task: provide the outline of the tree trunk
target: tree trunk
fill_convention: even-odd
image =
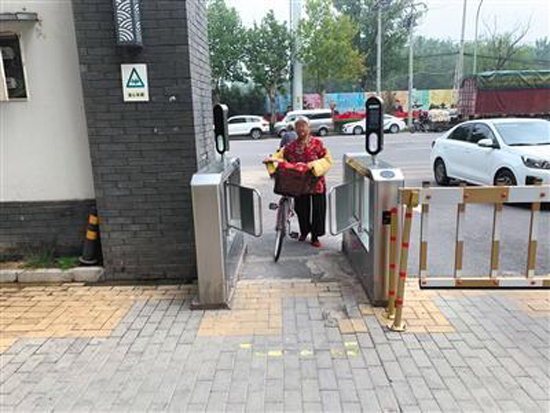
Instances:
[[[213,103],[215,104],[222,103],[220,102],[221,98],[221,93],[220,88],[218,83],[216,82],[213,93]]]
[[[274,91],[272,90],[268,90],[269,107],[270,111],[270,129],[273,130],[274,125],[276,122],[276,117],[275,98],[276,96]]]
[[[325,109],[325,101],[326,89],[324,88],[322,88],[319,94],[320,94],[321,104],[321,108]]]

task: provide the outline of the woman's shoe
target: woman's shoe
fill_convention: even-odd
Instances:
[[[298,239],[300,242],[304,242],[306,240],[307,236],[308,235],[300,235]]]
[[[317,238],[312,238],[311,245],[314,247],[319,248],[323,245],[319,242],[319,239]]]

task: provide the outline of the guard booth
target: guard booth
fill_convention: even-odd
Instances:
[[[198,277],[198,296],[192,306],[196,308],[219,308],[228,307],[246,250],[243,232],[258,237],[262,235],[262,208],[261,197],[258,190],[241,186],[241,166],[239,158],[226,158],[225,154],[229,149],[227,125],[227,106],[217,104],[214,110],[214,120],[216,148],[221,157],[193,175],[191,183]]]
[[[404,177],[402,171],[388,163],[377,159],[377,155],[383,150],[383,118],[382,101],[376,97],[370,97],[366,103],[366,152],[345,154],[343,160],[343,184],[332,188],[329,193],[329,207],[330,231],[332,235],[343,234],[342,249],[363,286],[373,305],[383,306],[387,304],[389,289],[389,267],[390,223],[392,210],[398,215],[398,222],[401,222],[401,211],[399,207],[399,189],[404,186]],[[398,225],[396,237],[399,237],[400,229]]]

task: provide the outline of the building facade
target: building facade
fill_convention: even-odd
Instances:
[[[9,12],[17,17],[2,19],[0,37],[16,36],[20,43],[27,95],[0,102],[1,187],[0,192],[0,255],[19,254],[31,249],[53,248],[59,254],[74,253],[80,249],[89,208],[96,204],[99,215],[104,265],[107,279],[190,279],[196,272],[190,181],[193,173],[213,159],[211,84],[208,53],[205,5],[202,0],[164,0],[151,2],[132,0],[65,0],[54,2],[13,1],[2,2],[1,12],[5,17]],[[147,65],[149,100],[145,102],[125,102],[123,95],[121,64]],[[133,22],[140,32],[140,43],[129,47],[120,42],[120,29],[127,27],[119,12],[128,6],[139,8]],[[36,13],[36,21],[19,21],[16,13]],[[14,71],[8,62],[2,47],[5,72]]]

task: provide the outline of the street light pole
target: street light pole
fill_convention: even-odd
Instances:
[[[459,88],[460,84],[463,74],[463,66],[464,46],[465,28],[466,22],[467,0],[464,0],[463,5],[462,27],[461,34],[461,39],[460,52],[457,61],[457,66],[455,70],[455,76],[453,88],[456,92]]]
[[[413,4],[410,17],[409,24],[409,68],[408,91],[408,125],[410,129],[413,124],[413,108],[412,104],[413,98],[413,39],[414,41],[413,32],[413,26],[414,28],[413,20],[414,4]]]
[[[382,44],[382,10],[381,12],[382,6],[382,0],[378,0],[378,10],[377,33],[377,74],[376,87],[377,95],[380,96],[381,94],[381,70],[382,62],[381,64]]]
[[[478,6],[476,15],[475,30],[474,52],[473,61],[473,74],[476,75],[477,73],[477,53],[478,33],[478,25],[481,7],[483,3],[483,0],[480,0]]]
[[[301,0],[290,0],[290,24],[293,34],[295,35],[294,40],[292,62],[292,106],[293,110],[303,110],[303,75],[302,64],[299,60],[296,52],[300,45],[300,40],[298,35],[302,9],[302,4]]]

